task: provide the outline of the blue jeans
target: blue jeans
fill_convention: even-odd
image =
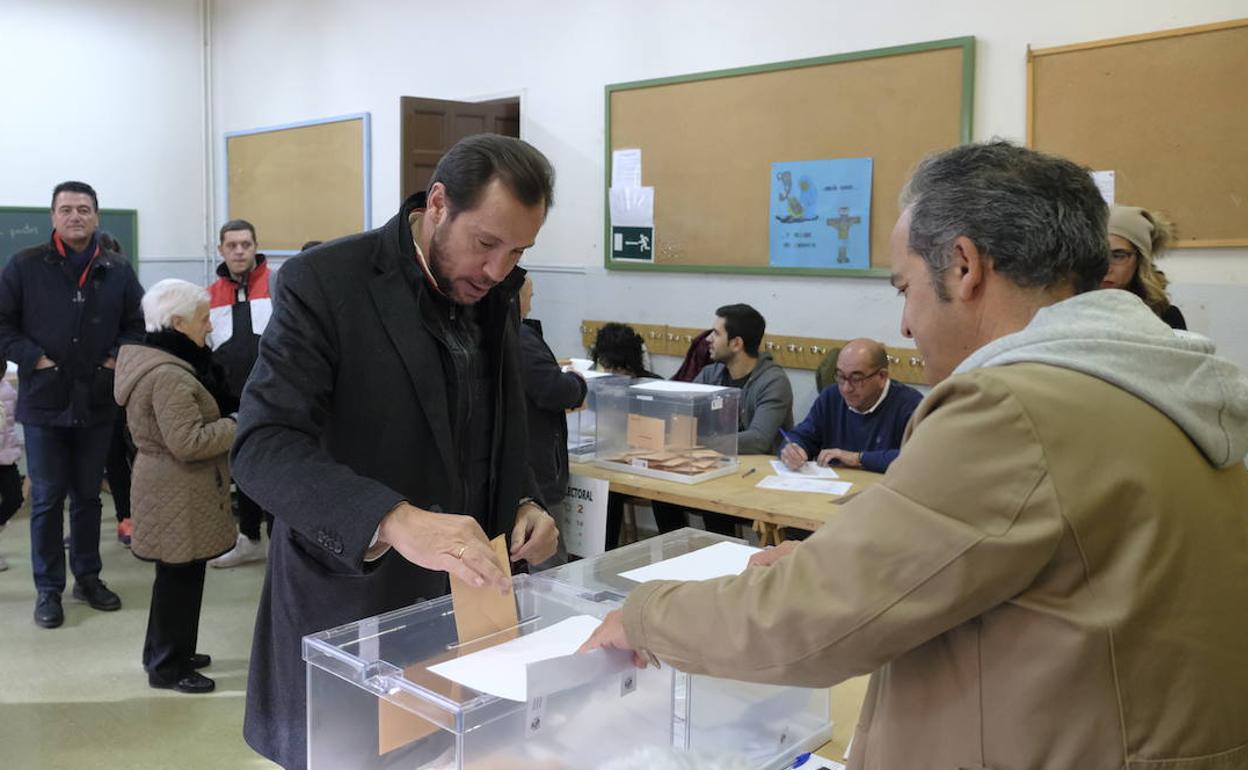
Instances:
[[[66,494],[70,496],[70,567],[76,579],[97,575],[102,567],[99,553],[101,510],[100,492],[105,463],[112,435],[112,423],[106,422],[99,425],[87,427],[24,426],[28,469],[32,487],[31,536],[34,582],[38,591],[63,592],[66,584],[66,562],[63,544],[63,511]]]

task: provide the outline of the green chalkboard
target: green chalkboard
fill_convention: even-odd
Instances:
[[[0,267],[4,266],[13,255],[24,248],[48,241],[52,230],[50,211],[47,207],[22,207],[0,206]],[[132,209],[115,209],[101,208],[100,213],[100,229],[110,234],[121,246],[133,267],[138,270],[138,244],[137,211]]]

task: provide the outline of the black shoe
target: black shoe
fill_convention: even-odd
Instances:
[[[63,625],[64,615],[60,593],[53,591],[39,591],[34,611],[34,621],[39,627],[51,629]]]
[[[196,670],[208,667],[210,666],[212,661],[211,656],[207,654],[194,653],[189,660],[189,665],[191,669]]]
[[[149,684],[152,688],[161,689],[172,689],[178,692],[189,694],[200,694],[212,692],[215,688],[215,681],[197,672],[191,672],[174,681],[170,682],[149,674]]]
[[[117,594],[108,589],[102,580],[96,575],[76,579],[72,594],[74,598],[88,603],[92,608],[103,611],[114,611],[121,608],[121,601]]]

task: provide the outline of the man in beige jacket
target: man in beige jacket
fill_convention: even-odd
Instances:
[[[904,297],[902,332],[919,344],[934,388],[915,412],[900,456],[879,484],[861,494],[807,541],[770,550],[739,576],[695,583],[655,582],[641,585],[585,645],[632,649],[639,661],[651,654],[685,671],[764,682],[821,687],[874,671],[853,746],[850,768],[888,770],[987,768],[995,770],[1229,770],[1248,767],[1248,474],[1248,380],[1201,336],[1177,336],[1136,297],[1121,291],[1093,291],[1107,267],[1106,208],[1083,169],[1066,162],[1000,142],[959,147],[925,160],[906,187],[892,241],[893,283]]]

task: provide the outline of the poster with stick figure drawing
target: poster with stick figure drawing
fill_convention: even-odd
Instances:
[[[869,158],[857,158],[780,162],[771,164],[769,217],[770,225],[769,249],[771,266],[865,270],[870,268],[870,207],[873,163]]]

